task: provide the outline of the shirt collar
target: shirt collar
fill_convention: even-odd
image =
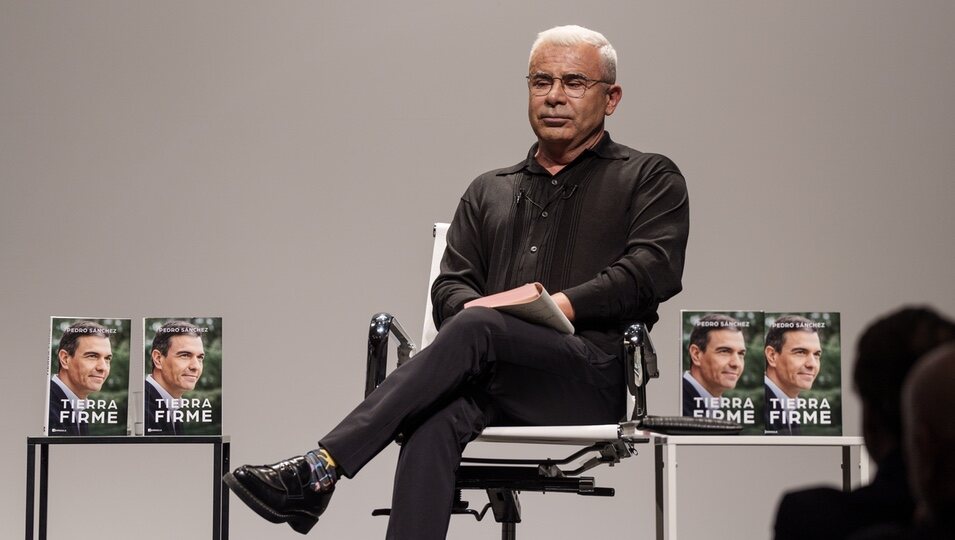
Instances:
[[[150,373],[146,378],[146,381],[154,387],[160,394],[163,399],[166,400],[167,407],[171,409],[178,409],[178,400],[176,400],[158,383]]]
[[[704,402],[705,406],[704,409],[710,409],[711,400],[714,396],[710,393],[691,375],[689,371],[685,371],[683,378],[693,386],[702,398],[706,398]]]
[[[764,376],[764,381],[767,387],[768,386],[775,396],[776,398],[780,400],[778,408],[783,409],[789,409],[788,404],[790,403],[790,399],[768,376]]]
[[[629,154],[623,146],[614,142],[611,138],[609,132],[605,131],[603,136],[593,148],[587,149],[578,156],[568,167],[591,155],[604,159],[629,159]],[[525,170],[532,173],[539,174],[549,174],[535,159],[539,144],[536,141],[529,150],[525,160],[510,167],[500,170],[496,175],[501,176],[513,174]]]
[[[76,394],[69,389],[63,381],[59,378],[58,374],[54,374],[52,378],[53,382],[57,384],[64,392],[71,403],[75,404],[80,400]]]

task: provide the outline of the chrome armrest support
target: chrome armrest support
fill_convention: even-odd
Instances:
[[[412,357],[416,349],[415,343],[393,315],[386,313],[378,313],[372,317],[369,329],[365,392],[366,397],[383,382],[386,375],[389,335],[394,335],[398,342],[397,354],[398,356],[397,365],[401,366]]]
[[[645,326],[641,323],[636,323],[629,326],[625,331],[624,336],[626,380],[629,392],[634,396],[636,401],[631,420],[638,420],[643,418],[647,415],[646,386],[650,379],[659,377],[657,358],[656,352]]]

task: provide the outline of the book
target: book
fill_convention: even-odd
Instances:
[[[763,353],[763,313],[759,311],[694,311],[682,310],[681,315],[681,351],[683,372],[680,388],[682,417],[711,418],[736,422],[743,426],[742,435],[762,435],[764,431],[762,409],[764,400],[763,385],[764,366]]]
[[[772,435],[806,435],[821,436],[842,434],[842,415],[840,314],[833,312],[815,312],[789,313],[767,312],[765,316],[765,348],[764,411],[765,433]]]
[[[161,317],[144,319],[144,378],[143,383],[144,435],[220,435],[222,418],[222,317]]]
[[[473,300],[466,303],[465,309],[473,307],[484,307],[493,308],[533,323],[553,328],[561,332],[571,334],[575,332],[572,324],[556,304],[542,284],[535,282],[512,289]]]
[[[128,431],[127,415],[129,396],[130,319],[51,317],[48,365],[47,403],[44,427],[44,433],[49,436],[91,436],[126,435]]]

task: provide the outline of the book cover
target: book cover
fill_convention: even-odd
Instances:
[[[561,332],[570,334],[574,333],[574,327],[557,305],[545,289],[542,284],[535,282],[505,291],[473,300],[465,304],[465,309],[473,307],[484,307],[493,308],[530,322],[553,328]]]
[[[48,362],[47,408],[45,420],[44,433],[49,436],[126,435],[129,394],[129,369],[131,320],[114,318],[89,318],[51,317],[51,325]]]
[[[777,435],[809,435],[818,436],[842,434],[842,408],[840,314],[832,312],[782,313],[766,312],[765,317],[766,331],[764,353],[765,359],[764,398],[766,434]]]
[[[222,317],[162,317],[144,319],[144,377],[143,387],[145,435],[220,435],[222,414]]]
[[[743,425],[742,435],[763,435],[763,329],[764,319],[761,311],[685,311],[681,312],[682,348],[681,415],[690,417],[724,419]]]

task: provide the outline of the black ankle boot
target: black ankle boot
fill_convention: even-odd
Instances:
[[[313,527],[327,506],[335,487],[322,492],[316,492],[310,487],[311,479],[311,466],[302,455],[270,465],[255,466],[245,465],[224,476],[225,483],[241,500],[262,517],[273,523],[287,523],[296,531],[304,535]]]

